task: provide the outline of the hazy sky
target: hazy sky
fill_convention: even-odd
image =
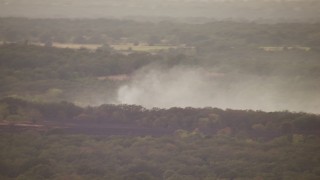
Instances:
[[[130,0],[93,0],[89,1],[85,0],[6,0],[0,0],[0,16],[11,16],[45,18],[61,18],[65,17],[74,18],[90,18],[113,17],[143,16],[156,17],[162,16],[169,17],[203,17],[221,19],[231,18],[236,19],[246,19],[253,20],[262,19],[281,20],[312,20],[320,18],[320,1],[300,0],[288,1],[284,2],[283,0],[270,2],[263,0],[233,0],[226,2],[211,0]]]

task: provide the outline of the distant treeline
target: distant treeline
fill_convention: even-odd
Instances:
[[[150,44],[157,44],[161,43],[174,44],[185,44],[202,48],[208,47],[224,48],[268,46],[305,46],[317,48],[320,46],[320,34],[319,36],[320,27],[319,23],[290,23],[262,24],[250,22],[214,21],[209,23],[195,24],[168,21],[154,22],[140,22],[129,20],[103,19],[37,19],[15,18],[0,18],[0,40],[5,41],[14,42],[27,40],[41,42],[53,41],[63,43],[90,43],[105,44],[125,42],[146,42]]]
[[[0,100],[1,114],[1,119],[11,123],[24,122],[41,123],[45,122],[64,123],[87,124],[103,125],[114,124],[129,126],[135,126],[153,128],[165,128],[169,130],[178,131],[176,130],[202,133],[210,136],[220,134],[230,136],[235,136],[268,139],[284,135],[291,136],[295,134],[312,135],[319,135],[320,131],[320,115],[301,113],[296,113],[284,111],[280,112],[269,112],[246,110],[236,110],[228,109],[224,110],[210,107],[204,108],[194,108],[190,107],[182,108],[175,107],[168,109],[160,109],[158,108],[148,109],[135,105],[115,105],[107,104],[95,107],[80,107],[68,102],[52,103],[35,103],[13,98],[5,98]]]

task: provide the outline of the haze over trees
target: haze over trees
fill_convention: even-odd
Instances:
[[[130,20],[99,19],[95,20],[47,19],[2,18],[1,23],[0,35],[3,43],[0,50],[2,81],[1,96],[22,96],[27,99],[52,101],[67,100],[83,105],[99,105],[105,103],[121,103],[138,104],[148,107],[194,106],[199,107],[210,106],[223,108],[277,110],[288,110],[313,112],[318,113],[320,100],[317,98],[319,90],[319,44],[320,40],[318,23],[289,23],[267,24],[226,21],[214,21],[209,23],[195,24],[168,21],[160,22],[138,22]],[[52,47],[41,47],[49,41]],[[175,93],[178,88],[180,93]]]

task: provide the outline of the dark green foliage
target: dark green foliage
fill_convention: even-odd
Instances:
[[[12,75],[19,80],[34,80],[57,79],[73,79],[87,77],[107,76],[117,74],[129,74],[138,68],[151,62],[157,61],[157,56],[152,56],[145,53],[141,53],[133,54],[128,56],[119,54],[112,54],[107,51],[98,51],[94,53],[86,50],[77,50],[53,48],[30,46],[15,44],[1,46],[0,51],[0,67],[8,73],[2,75],[7,76]],[[14,74],[15,70],[20,72],[19,76]]]
[[[35,124],[42,125],[48,129],[31,127],[20,130],[15,129],[15,125],[9,127],[1,125],[0,142],[0,179],[107,179],[167,179],[280,179],[318,179],[320,166],[319,145],[320,116],[314,114],[283,112],[271,112],[235,110],[223,110],[215,108],[192,108],[146,109],[140,106],[130,105],[103,105],[96,107],[81,108],[67,102],[55,103],[34,103],[12,98],[4,98],[0,102],[10,109],[8,116],[17,115],[27,108],[39,112],[42,119]],[[119,133],[127,136],[108,136],[97,132],[102,130],[107,131],[113,130],[114,135]],[[148,135],[137,136],[145,127],[149,127]],[[162,128],[170,130],[161,134],[154,133]],[[80,131],[89,128],[95,132]],[[147,136],[156,135],[157,137]]]
[[[107,178],[118,179],[215,179],[223,178],[230,179],[296,179],[314,179],[319,178],[320,157],[318,152],[319,146],[319,138],[307,138],[304,143],[293,145],[283,143],[276,143],[276,140],[264,143],[242,139],[236,139],[217,136],[210,138],[191,137],[185,138],[169,136],[156,138],[150,137],[100,137],[80,135],[42,135],[34,133],[10,134],[2,133],[0,137],[1,148],[0,153],[1,177],[11,179],[103,179]]]

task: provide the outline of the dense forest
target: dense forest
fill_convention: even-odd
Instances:
[[[116,136],[102,137],[83,135],[40,134],[36,132],[27,132],[18,134],[1,134],[1,148],[0,152],[1,158],[1,179],[70,179],[74,180],[87,179],[111,179],[144,180],[155,179],[178,180],[186,179],[190,180],[203,179],[209,180],[216,179],[307,179],[314,180],[319,179],[319,137],[302,138],[296,135],[294,143],[289,143],[286,139],[281,137],[267,143],[262,143],[250,140],[244,140],[221,136],[210,138],[204,138],[197,136],[182,137],[178,135],[174,136],[152,137],[130,137]]]
[[[204,133],[210,135],[219,131],[223,132],[225,130],[234,135],[260,135],[265,138],[286,134],[298,133],[307,134],[315,134],[319,133],[320,123],[320,117],[314,114],[300,113],[291,113],[286,111],[280,112],[269,112],[246,110],[233,110],[229,109],[225,110],[210,107],[204,108],[194,108],[190,107],[182,108],[176,107],[168,109],[162,109],[158,108],[148,109],[135,105],[112,105],[105,104],[100,106],[83,108],[67,102],[53,103],[40,103],[30,102],[14,98],[5,98],[0,101],[1,105],[1,117],[12,123],[17,122],[40,123],[50,122],[61,123],[68,122],[106,125],[111,124],[126,124],[136,126],[156,128],[166,128],[170,130],[176,130],[180,129],[190,131],[196,130]]]
[[[319,169],[320,158],[318,153],[319,147],[320,116],[312,114],[283,112],[271,112],[236,110],[223,110],[215,108],[194,108],[146,109],[140,106],[130,105],[102,105],[98,107],[92,107],[82,108],[66,102],[56,103],[34,103],[12,98],[1,99],[1,117],[14,124],[1,124],[1,150],[0,173],[1,179],[130,179],[259,179],[316,179],[320,178]]]

